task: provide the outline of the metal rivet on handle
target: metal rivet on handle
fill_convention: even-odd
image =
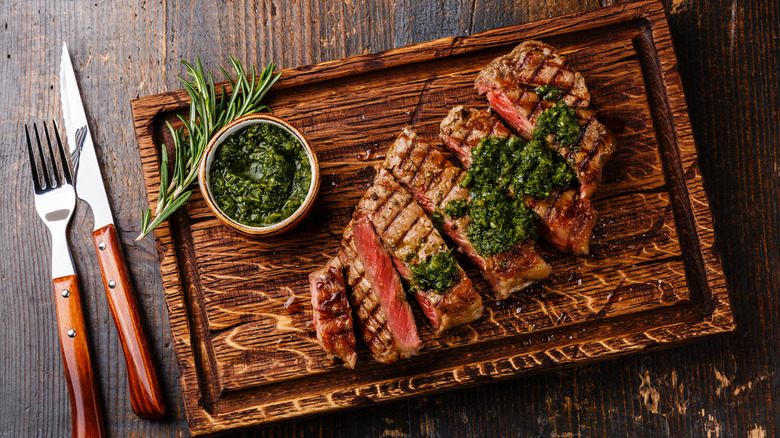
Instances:
[[[110,280],[108,284],[109,286],[109,288],[115,288],[116,284],[114,280]]]
[[[106,247],[106,246],[105,242],[102,241],[98,243],[98,247],[100,250],[104,250]]]
[[[70,295],[70,291],[67,289],[63,289],[61,293],[61,296],[65,298],[68,298]]]
[[[76,331],[72,329],[68,330],[67,334],[70,338],[74,338],[76,335]]]

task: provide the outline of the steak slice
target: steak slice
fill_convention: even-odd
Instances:
[[[480,94],[485,94],[492,108],[524,139],[531,140],[539,116],[546,110],[561,102],[575,109],[580,127],[580,136],[576,143],[566,148],[553,147],[566,159],[575,171],[580,185],[580,196],[588,200],[600,182],[603,166],[615,150],[615,137],[597,119],[594,112],[589,109],[590,95],[580,73],[572,71],[567,62],[552,46],[536,41],[525,41],[508,54],[495,59],[477,75],[475,86]],[[553,98],[543,96],[536,87],[550,85],[562,89],[561,95]]]
[[[348,303],[341,262],[337,256],[321,268],[309,273],[309,280],[313,313],[313,321],[318,341],[326,353],[328,358],[332,360],[336,357],[341,358],[347,368],[354,369],[357,357],[355,350],[356,342],[353,330],[352,313]]]
[[[490,286],[496,298],[505,299],[514,292],[524,289],[536,281],[547,277],[551,272],[550,266],[535,252],[533,239],[521,242],[504,252],[489,256],[481,256],[474,247],[466,233],[469,220],[468,213],[456,218],[443,213],[447,203],[454,201],[464,201],[468,199],[468,189],[461,187],[460,183],[466,172],[453,165],[436,149],[421,139],[410,129],[406,127],[391,147],[382,166],[390,172],[403,187],[411,191],[414,197],[427,214],[432,217],[436,211],[442,215],[443,222],[440,227],[479,268],[481,273]]]
[[[346,270],[346,282],[350,289],[350,299],[358,317],[363,337],[373,357],[377,362],[386,363],[416,355],[422,347],[410,306],[406,300],[401,280],[387,251],[379,240],[371,225],[365,217],[351,220],[344,232],[339,257]]]
[[[543,237],[558,250],[571,252],[575,254],[588,254],[591,233],[596,223],[597,212],[591,205],[590,200],[581,198],[576,189],[569,188],[565,190],[554,190],[547,199],[537,199],[525,198],[526,205],[532,208],[539,217],[537,224],[537,233]]]
[[[395,264],[400,274],[411,288],[424,313],[433,327],[439,332],[478,319],[483,312],[482,299],[461,267],[452,259],[456,271],[448,286],[439,293],[415,280],[413,273],[415,268],[429,262],[440,253],[447,253],[448,249],[440,234],[411,195],[399,184],[387,170],[379,169],[372,185],[358,203],[357,214],[366,214],[371,220],[377,233],[392,252]],[[452,257],[448,254],[443,257]]]
[[[595,224],[597,212],[593,209],[589,200],[579,197],[577,189],[567,189],[562,191],[556,190],[546,199],[524,197],[525,203],[536,212],[539,217],[537,221],[537,232],[556,248],[562,251],[569,251],[576,254],[588,254],[590,235]],[[477,146],[483,138],[490,137],[507,138],[512,135],[502,122],[487,110],[477,110],[456,106],[450,110],[449,115],[440,123],[440,136],[446,147],[456,155],[464,167],[468,169],[472,163],[471,150]]]

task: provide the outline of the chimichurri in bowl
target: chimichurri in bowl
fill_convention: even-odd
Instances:
[[[265,114],[252,114],[235,121],[218,132],[205,150],[199,173],[199,185],[209,207],[219,219],[232,228],[250,235],[274,235],[288,230],[302,220],[313,204],[319,187],[319,173],[316,156],[304,136],[296,129],[281,119]]]

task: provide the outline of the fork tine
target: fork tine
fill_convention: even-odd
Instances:
[[[25,129],[27,141],[27,147],[32,174],[33,177],[34,189],[36,193],[40,192],[42,190],[37,170],[37,168],[31,142],[28,126],[25,123]]]
[[[53,127],[55,134],[57,144],[64,173],[65,180],[68,184],[72,184],[72,178],[69,163],[67,160],[63,145],[60,137],[58,132],[58,128],[55,121],[52,120]]]
[[[42,166],[42,171],[44,178],[43,184],[46,186],[43,188],[51,188],[52,186],[51,180],[49,178],[46,162],[41,143],[37,127],[37,124],[34,123],[34,130]]]
[[[56,160],[54,155],[50,136],[46,121],[43,121],[43,128],[45,135],[52,167],[53,172],[52,177],[52,184],[58,186],[60,185],[59,167]]]

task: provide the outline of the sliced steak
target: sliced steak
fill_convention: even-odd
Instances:
[[[414,273],[422,264],[430,262],[440,253],[448,253],[448,249],[441,236],[411,194],[401,187],[387,170],[379,169],[372,185],[357,205],[357,214],[366,214],[386,245],[393,253],[396,266],[400,274],[410,286],[430,323],[439,332],[477,319],[481,316],[483,309],[481,298],[463,269],[452,259],[455,272],[449,282],[449,286],[439,292],[423,285],[415,279]]]
[[[411,191],[414,197],[427,214],[432,217],[436,211],[443,216],[441,228],[479,268],[481,273],[492,289],[497,299],[504,299],[514,292],[524,289],[536,281],[547,277],[551,272],[551,267],[534,251],[534,241],[528,240],[517,244],[507,251],[486,257],[479,254],[467,236],[466,231],[469,221],[468,213],[456,218],[442,213],[449,202],[468,200],[468,189],[461,187],[460,183],[466,172],[451,164],[438,150],[419,138],[411,129],[406,128],[391,147],[382,166],[389,171],[402,186]]]
[[[520,132],[523,137],[529,136],[533,130],[532,120],[544,109],[539,105],[550,105],[559,100],[573,107],[588,107],[590,103],[590,95],[581,74],[572,70],[566,60],[551,46],[538,41],[530,40],[520,44],[509,54],[496,58],[477,75],[475,86],[480,94],[486,94],[493,108],[501,107],[509,110],[507,121]],[[544,100],[535,88],[551,84],[563,91],[558,99]]]
[[[388,363],[417,354],[422,347],[410,306],[406,300],[401,280],[394,266],[390,255],[381,243],[368,220],[363,217],[351,220],[344,232],[339,257],[346,270],[346,283],[350,289],[350,300],[359,320],[362,335],[373,357],[377,362]]]
[[[526,204],[532,208],[539,217],[537,224],[537,233],[543,237],[556,248],[562,251],[567,251],[577,254],[588,254],[591,233],[595,225],[597,213],[588,199],[581,198],[576,189],[571,189],[563,190],[554,190],[547,199],[532,199],[528,196],[525,200]]]
[[[320,344],[325,351],[329,359],[341,358],[347,368],[354,368],[357,357],[355,350],[356,342],[354,334],[351,308],[349,307],[342,269],[342,264],[337,256],[323,267],[309,274],[314,327]]]
[[[587,199],[591,196],[601,179],[602,168],[615,149],[615,137],[597,119],[594,112],[589,109],[590,95],[580,73],[572,71],[566,60],[553,47],[537,41],[526,41],[518,46],[509,54],[495,59],[477,75],[475,86],[480,94],[485,94],[492,108],[525,140],[532,139],[538,117],[546,110],[561,102],[575,109],[580,127],[580,135],[576,143],[566,148],[556,148],[576,172],[580,185],[580,196]],[[560,95],[553,98],[543,96],[537,89],[541,86],[554,86],[562,89]]]
[[[487,137],[508,138],[513,134],[499,119],[492,115],[490,111],[471,109],[460,105],[451,109],[448,114],[440,124],[440,137],[448,149],[458,158],[464,169],[468,169],[472,163],[471,150],[477,146],[482,139]]]
[[[576,254],[588,254],[590,234],[595,224],[597,212],[593,209],[589,200],[579,197],[577,189],[568,189],[564,191],[555,190],[547,199],[525,197],[525,203],[535,211],[539,217],[536,231],[560,251],[570,251]],[[483,138],[490,137],[507,138],[512,135],[502,122],[487,110],[476,110],[458,106],[451,109],[448,115],[440,124],[440,136],[446,147],[456,155],[466,170],[472,163],[471,150],[477,146]]]

